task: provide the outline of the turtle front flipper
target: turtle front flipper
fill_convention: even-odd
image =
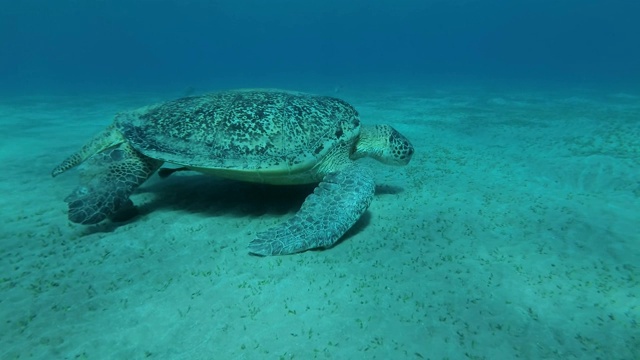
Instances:
[[[82,224],[95,224],[115,214],[120,210],[132,206],[129,196],[161,166],[162,162],[145,156],[141,154],[126,143],[95,155],[87,161],[86,166],[81,172],[81,184],[64,200],[68,203],[69,211],[68,216],[70,221]]]
[[[292,254],[310,249],[332,247],[361,216],[369,206],[374,196],[375,186],[372,174],[368,169],[354,164],[342,170],[328,174],[309,197],[307,197],[301,208],[292,218],[261,233],[249,244],[249,253],[263,256]]]

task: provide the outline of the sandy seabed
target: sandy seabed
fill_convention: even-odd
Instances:
[[[417,150],[410,166],[395,168],[364,160],[376,170],[377,194],[368,212],[335,248],[286,256],[261,258],[248,255],[246,247],[256,233],[293,215],[313,187],[272,187],[221,180],[194,173],[178,173],[162,181],[156,174],[132,196],[141,214],[129,222],[80,226],[67,221],[65,198],[77,183],[77,170],[51,179],[50,170],[112,120],[114,113],[178,96],[170,94],[4,97],[0,104],[0,157],[5,169],[0,175],[2,219],[0,255],[0,359],[606,359],[640,359],[640,94],[582,89],[528,90],[523,88],[494,90],[481,86],[470,87],[342,89],[337,95],[357,107],[365,124],[389,123],[410,138]]]

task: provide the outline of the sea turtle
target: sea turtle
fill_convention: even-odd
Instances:
[[[349,103],[336,98],[288,91],[252,89],[227,91],[183,98],[118,114],[113,123],[51,171],[54,177],[91,158],[91,176],[85,176],[78,187],[65,200],[68,204],[70,221],[82,224],[96,224],[132,204],[128,197],[165,162],[179,165],[185,168],[230,179],[271,184],[296,184],[319,183],[313,193],[307,197],[299,211],[291,218],[259,234],[249,245],[250,253],[258,255],[290,254],[314,248],[329,248],[354,224],[367,209],[374,195],[374,181],[371,169],[353,161],[368,155],[386,164],[405,165],[410,161],[415,149],[404,136],[388,125],[361,126],[358,113]]]

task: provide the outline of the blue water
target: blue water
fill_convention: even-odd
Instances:
[[[0,86],[3,91],[118,89],[127,90],[176,87],[216,88],[281,84],[303,86],[313,83],[338,83],[348,81],[468,81],[472,79],[511,81],[624,83],[632,86],[640,80],[640,24],[640,2],[629,0],[597,1],[511,1],[507,0],[477,1],[386,0],[378,1],[298,1],[292,0],[250,1],[160,0],[68,1],[23,0],[4,2],[0,14]]]
[[[640,0],[543,0],[321,0],[223,0],[3,0],[0,9],[0,176],[0,359],[547,359],[640,360]],[[407,167],[390,167],[366,158],[358,161],[371,167],[376,181],[375,197],[365,214],[333,248],[287,256],[258,258],[247,254],[247,245],[259,233],[292,217],[315,186],[296,188],[246,184],[183,171],[164,179],[154,175],[130,196],[135,206],[120,220],[85,226],[69,222],[66,196],[106,167],[99,156],[53,179],[50,171],[113,121],[117,113],[191,94],[250,87],[286,88],[339,97],[357,108],[363,125],[388,123],[410,140],[416,151]]]

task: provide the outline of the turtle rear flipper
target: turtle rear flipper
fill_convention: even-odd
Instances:
[[[97,154],[88,161],[87,166],[81,173],[81,184],[64,200],[68,203],[69,211],[69,220],[75,223],[86,224],[94,224],[113,216],[121,210],[132,206],[129,196],[161,166],[161,161],[149,158],[139,153],[126,143],[120,146]]]
[[[249,244],[249,253],[262,256],[291,254],[315,248],[327,248],[336,243],[353,224],[357,221],[370,205],[374,195],[375,186],[372,174],[368,169],[354,164],[342,170],[328,174],[309,197],[307,197],[301,208],[292,218],[261,233]]]
[[[96,135],[79,150],[70,156],[52,170],[52,178],[80,164],[95,154],[97,154],[106,150],[117,146],[125,141],[120,132],[116,129],[114,125],[111,125]]]

